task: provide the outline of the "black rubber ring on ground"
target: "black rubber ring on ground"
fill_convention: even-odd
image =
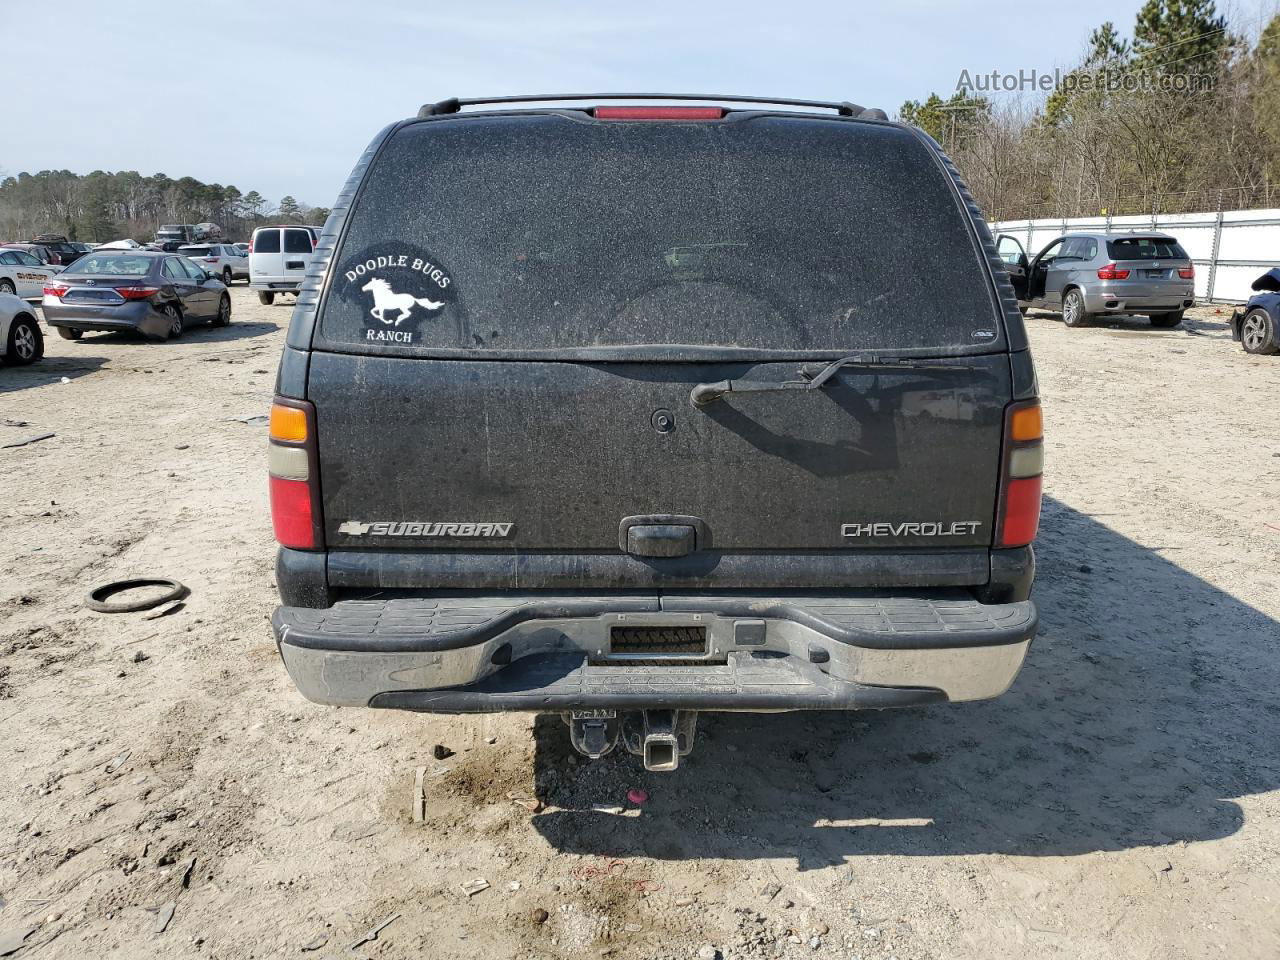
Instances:
[[[185,597],[190,592],[186,586],[175,580],[164,578],[140,578],[117,581],[98,586],[86,596],[85,605],[94,611],[108,613],[136,612],[153,608]],[[107,603],[105,598],[121,591],[148,586],[171,587],[168,592],[157,597],[132,602],[118,603]]]

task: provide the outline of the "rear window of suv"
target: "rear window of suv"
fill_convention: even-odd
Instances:
[[[284,253],[312,253],[312,237],[309,231],[302,229],[285,229],[284,234]]]
[[[807,118],[763,117],[703,124],[617,123],[528,116],[431,121],[404,127],[384,145],[367,175],[329,274],[331,279],[319,323],[322,342],[413,351],[558,351],[582,348],[669,345],[826,353],[876,348],[920,353],[988,349],[1002,338],[989,277],[951,185],[926,146],[904,129]]]
[[[1113,260],[1188,259],[1188,254],[1176,241],[1168,238],[1148,237],[1125,238],[1107,241],[1108,255]]]
[[[254,252],[261,253],[280,253],[280,229],[263,229],[254,234],[252,246]]]

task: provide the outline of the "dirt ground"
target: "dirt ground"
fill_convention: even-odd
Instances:
[[[1230,341],[1223,313],[1205,307],[1181,330],[1155,332],[1139,319],[1071,331],[1048,313],[1029,317],[1047,419],[1046,496],[1036,591],[1043,626],[1015,688],[996,702],[888,713],[702,717],[698,747],[676,775],[647,775],[629,755],[577,764],[560,720],[525,716],[440,718],[312,705],[296,694],[278,659],[267,622],[275,600],[264,459],[264,415],[291,306],[263,307],[237,286],[234,325],[155,345],[106,334],[48,342],[48,360],[29,369],[0,368],[0,445],[50,431],[55,437],[0,452],[0,946],[23,942],[15,958],[500,958],[835,957],[867,960],[1018,957],[1183,958],[1280,956],[1280,426],[1280,358],[1251,358]],[[95,583],[139,575],[173,576],[192,588],[185,607],[163,618],[90,613],[81,600]],[[409,819],[414,770],[428,767],[428,822]],[[643,808],[627,804],[628,787],[649,791]],[[461,885],[477,877],[490,887],[469,897]]]

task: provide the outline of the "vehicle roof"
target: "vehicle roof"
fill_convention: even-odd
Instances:
[[[1162,231],[1154,230],[1134,230],[1123,232],[1089,231],[1073,231],[1061,234],[1061,238],[1081,237],[1106,239],[1108,240],[1134,238],[1142,238],[1165,239],[1177,242],[1175,237]]]
[[[833,110],[838,117],[884,121],[888,119],[884,111],[877,108],[869,108],[847,101],[826,101],[773,97],[757,97],[733,94],[655,93],[621,93],[600,92],[501,96],[482,98],[449,98],[422,106],[417,113],[417,120],[445,116],[471,116],[479,114],[490,115],[494,113],[541,113],[573,110],[584,112],[600,105],[592,101],[640,101],[637,106],[670,106],[662,101],[677,101],[679,106],[691,102],[705,105],[730,104],[752,105],[751,113],[777,106],[806,108],[802,111],[789,110],[785,112],[822,116],[818,111]],[[491,109],[461,113],[462,108],[488,105]],[[554,106],[567,102],[584,102],[583,106]],[[741,112],[746,107],[734,108],[726,107],[726,112]],[[523,104],[545,104],[527,107],[513,106]]]
[[[141,256],[158,257],[173,256],[174,252],[141,248],[108,248],[104,250],[100,248],[90,252],[97,253],[101,253],[105,255],[116,255]]]

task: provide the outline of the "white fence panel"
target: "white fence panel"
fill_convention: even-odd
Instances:
[[[992,234],[1009,233],[1020,241],[1032,257],[1061,234],[1075,231],[1114,232],[1156,230],[1174,235],[1187,251],[1196,266],[1196,298],[1208,302],[1242,302],[1251,296],[1251,284],[1263,271],[1280,266],[1280,209],[1148,215],[1021,220],[991,223]]]

